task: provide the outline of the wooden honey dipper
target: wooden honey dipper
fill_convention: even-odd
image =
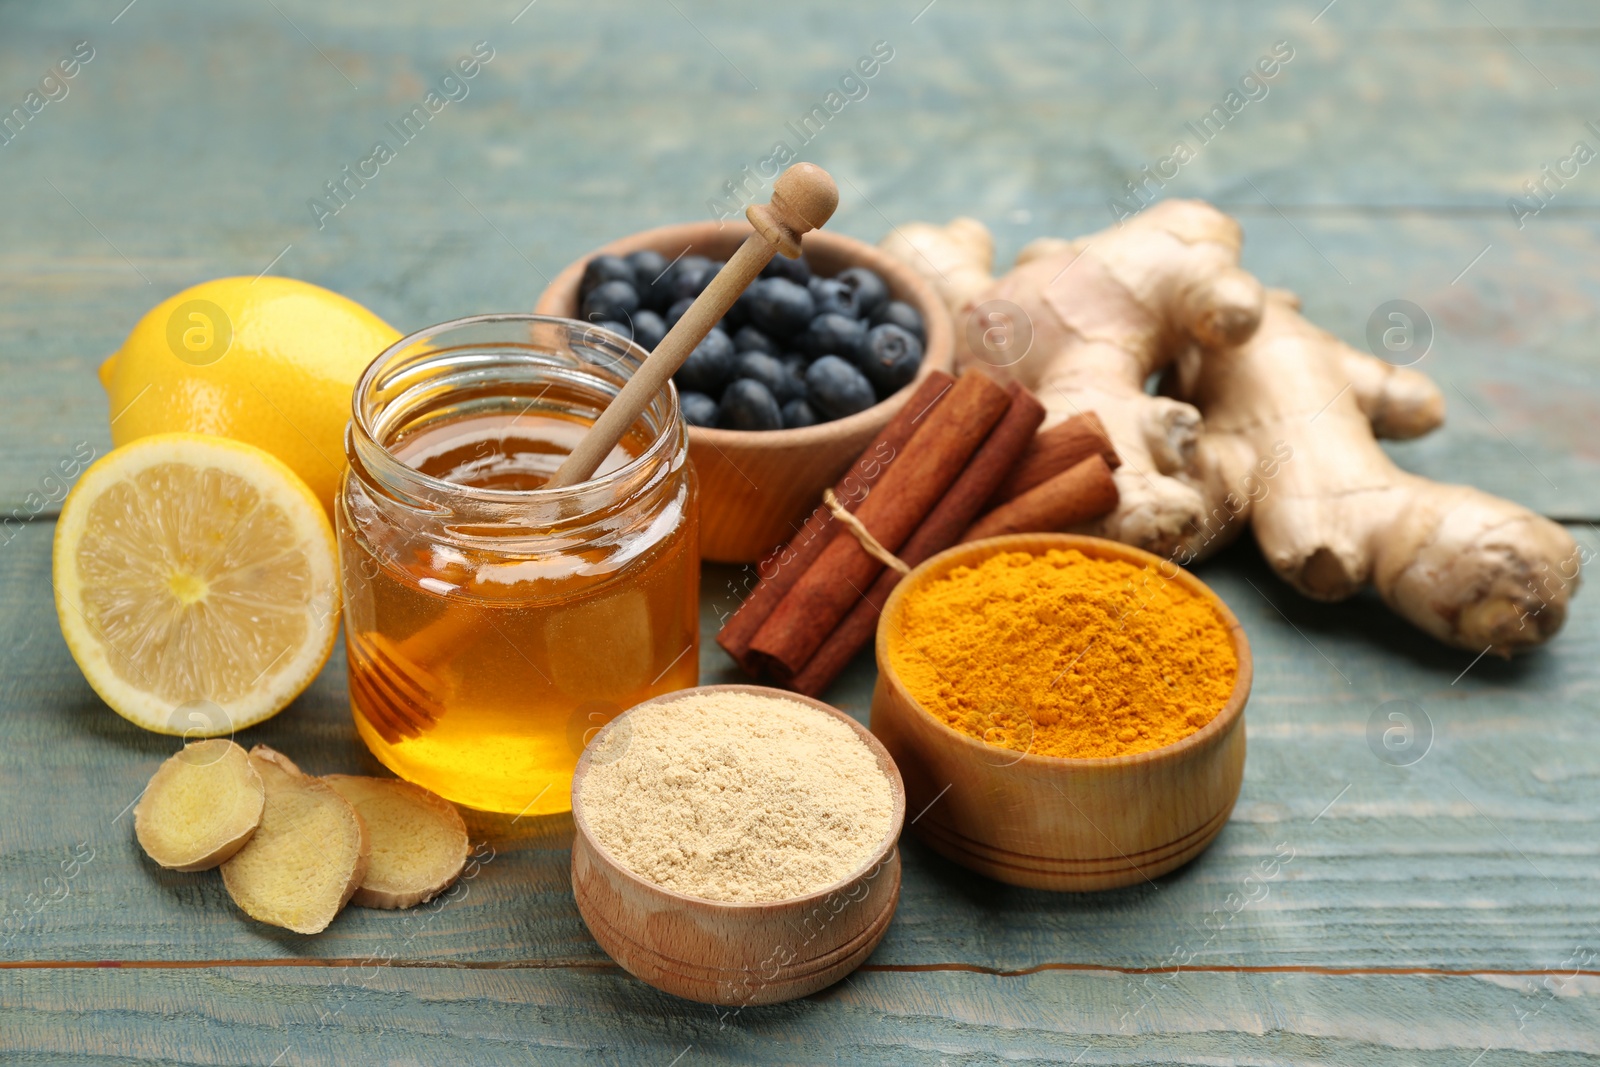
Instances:
[[[801,235],[826,223],[838,204],[838,190],[831,176],[815,165],[801,162],[787,169],[776,181],[770,203],[749,206],[745,214],[754,229],[598,417],[544,488],[564,488],[588,479],[697,346],[778,253],[792,259],[801,255]],[[403,737],[415,737],[433,726],[446,710],[434,696],[438,683],[424,664],[470,639],[480,620],[468,613],[446,611],[439,619],[399,642],[373,630],[349,636],[351,690],[368,721],[389,744]]]

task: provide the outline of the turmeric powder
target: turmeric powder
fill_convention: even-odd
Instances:
[[[910,694],[933,716],[965,734],[1005,748],[1045,756],[1091,758],[1133,754],[1167,746],[1201,729],[1226,705],[1239,665],[1227,628],[1209,603],[1154,569],[1122,561],[1089,558],[1077,550],[1051,550],[1044,554],[1001,553],[974,567],[962,566],[910,593],[889,643],[891,662]]]

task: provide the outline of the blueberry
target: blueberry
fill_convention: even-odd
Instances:
[[[633,338],[636,343],[647,351],[653,350],[665,336],[668,328],[662,317],[653,311],[647,310],[640,310],[633,315]]]
[[[583,298],[580,308],[580,317],[590,322],[609,321],[627,321],[640,306],[639,296],[631,281],[603,281]]]
[[[718,403],[706,394],[690,391],[682,391],[680,395],[680,404],[684,419],[691,426],[714,427],[717,421]]]
[[[852,267],[841,272],[833,279],[852,289],[856,295],[856,303],[860,317],[866,318],[888,302],[889,296],[887,285],[877,273],[865,267]]]
[[[856,290],[836,279],[813,278],[807,287],[814,301],[816,314],[835,313],[852,318],[860,318]]]
[[[859,363],[881,397],[887,397],[909,383],[915,376],[922,360],[923,350],[921,342],[907,330],[890,322],[874,327],[867,333]]]
[[[806,373],[807,401],[816,412],[828,419],[837,419],[856,413],[874,405],[877,401],[871,383],[856,367],[835,355],[824,355],[811,364]]]
[[[711,258],[696,254],[690,254],[686,252],[670,262],[667,272],[667,277],[675,279],[680,273],[689,272],[700,273],[711,264]]]
[[[816,413],[805,400],[796,399],[784,404],[781,411],[784,429],[795,429],[818,424],[822,421]]]
[[[727,332],[731,335],[741,328],[747,325],[749,321],[750,293],[747,287],[735,300],[726,313],[720,323]]]
[[[669,261],[661,253],[648,249],[644,249],[630,254],[624,258],[632,269],[636,288],[643,296],[656,279],[666,270]]]
[[[598,255],[589,260],[585,266],[579,287],[580,301],[601,284],[611,281],[625,281],[631,286],[635,284],[636,276],[632,267],[624,258],[613,255]]]
[[[733,335],[733,339],[736,349],[741,352],[754,351],[767,353],[775,356],[780,354],[779,346],[764,333],[752,326],[742,326]]]
[[[634,331],[627,323],[612,321],[604,321],[593,324],[594,328],[616,334],[625,339],[632,339]],[[587,329],[583,339],[587,341],[598,340],[589,336]]]
[[[784,278],[803,286],[812,278],[812,272],[809,264],[803,254],[794,260],[777,254],[760,273],[762,278]]]
[[[799,353],[792,352],[783,354],[780,362],[799,378],[803,380],[807,369],[811,361],[809,357]]]
[[[701,256],[686,256],[678,261],[669,276],[672,280],[671,293],[674,300],[697,296],[706,287],[721,265]]]
[[[723,331],[713,329],[691,352],[673,377],[681,390],[703,393],[713,397],[720,396],[724,387],[733,376],[735,359],[732,343]]]
[[[669,329],[674,326],[693,303],[694,297],[685,297],[672,304],[665,314],[665,323]]]
[[[779,404],[805,397],[805,386],[803,380],[789,369],[776,357],[760,351],[748,351],[739,354],[736,360],[735,373],[736,378],[758,381],[765,386]]]
[[[677,298],[673,295],[674,273],[677,264],[670,264],[649,279],[638,279],[639,290],[643,306],[663,314]]]
[[[680,276],[687,273],[696,281],[704,271],[709,262],[705,257],[684,255],[670,263],[650,284],[649,294],[642,294],[646,306],[663,313],[684,295],[696,295],[677,292]]]
[[[871,325],[876,326],[888,323],[899,326],[922,342],[926,342],[925,328],[922,317],[916,309],[907,303],[899,301],[889,301],[877,309],[870,318]]]
[[[803,329],[815,315],[815,309],[812,297],[805,287],[783,278],[760,279],[751,286],[750,319],[751,323],[772,337],[788,337]]]
[[[857,362],[866,333],[865,324],[859,320],[836,312],[827,312],[815,316],[799,339],[799,348],[814,358],[829,354],[841,356],[853,362]]]
[[[751,431],[773,430],[782,428],[783,422],[780,408],[769,390],[759,382],[751,379],[739,379],[728,386],[719,405],[717,423],[720,428]]]

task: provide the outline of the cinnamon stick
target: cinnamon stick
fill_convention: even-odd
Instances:
[[[981,372],[968,370],[912,436],[903,455],[894,462],[854,514],[888,551],[896,553],[945,493],[1011,403],[1006,391]],[[865,551],[850,531],[837,533],[814,563],[797,581],[753,638],[748,656],[754,666],[781,681],[791,677],[810,659],[878,575],[883,565]]]
[[[963,538],[963,542],[1014,533],[1055,531],[1096,518],[1109,512],[1116,506],[1119,498],[1110,467],[1101,455],[1096,454],[991,511],[971,527]]]
[[[1009,388],[1011,405],[954,483],[902,547],[899,554],[903,562],[913,567],[956,543],[987,501],[994,485],[1012,469],[1030,445],[1045,414],[1044,406],[1014,382]],[[828,686],[875,633],[882,608],[902,575],[885,567],[868,591],[790,682],[791,689],[815,697]]]
[[[1120,460],[1098,415],[1091,411],[1076,415],[1038,434],[1029,450],[995,492],[990,505],[997,507],[1065,471],[1092,455],[1101,454],[1110,468],[1114,469],[1120,465]]]
[[[827,508],[819,505],[791,540],[776,547],[755,566],[760,580],[715,637],[718,644],[747,671],[751,668],[747,661],[751,640],[803,573],[817,560],[839,527]],[[904,453],[908,440],[955,383],[955,379],[941,371],[932,371],[834,487],[834,492],[851,512],[855,511],[894,461]]]

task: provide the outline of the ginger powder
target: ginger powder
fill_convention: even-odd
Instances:
[[[614,860],[649,881],[684,894],[720,901],[776,901],[809,894],[847,878],[873,859],[888,835],[895,807],[892,787],[873,753],[850,726],[810,706],[778,697],[726,691],[699,693],[637,709],[595,741],[578,795],[582,814],[593,838]]]
[[[976,566],[961,566],[909,593],[889,647],[891,661],[906,690],[932,715],[960,732],[995,745],[1037,755],[1079,758],[1112,757],[1148,751],[1177,742],[1208,724],[1228,702],[1239,667],[1228,629],[1209,602],[1154,569],[1119,560],[1092,559],[1075,550],[1051,550],[1041,555],[1022,552],[997,554]]]

